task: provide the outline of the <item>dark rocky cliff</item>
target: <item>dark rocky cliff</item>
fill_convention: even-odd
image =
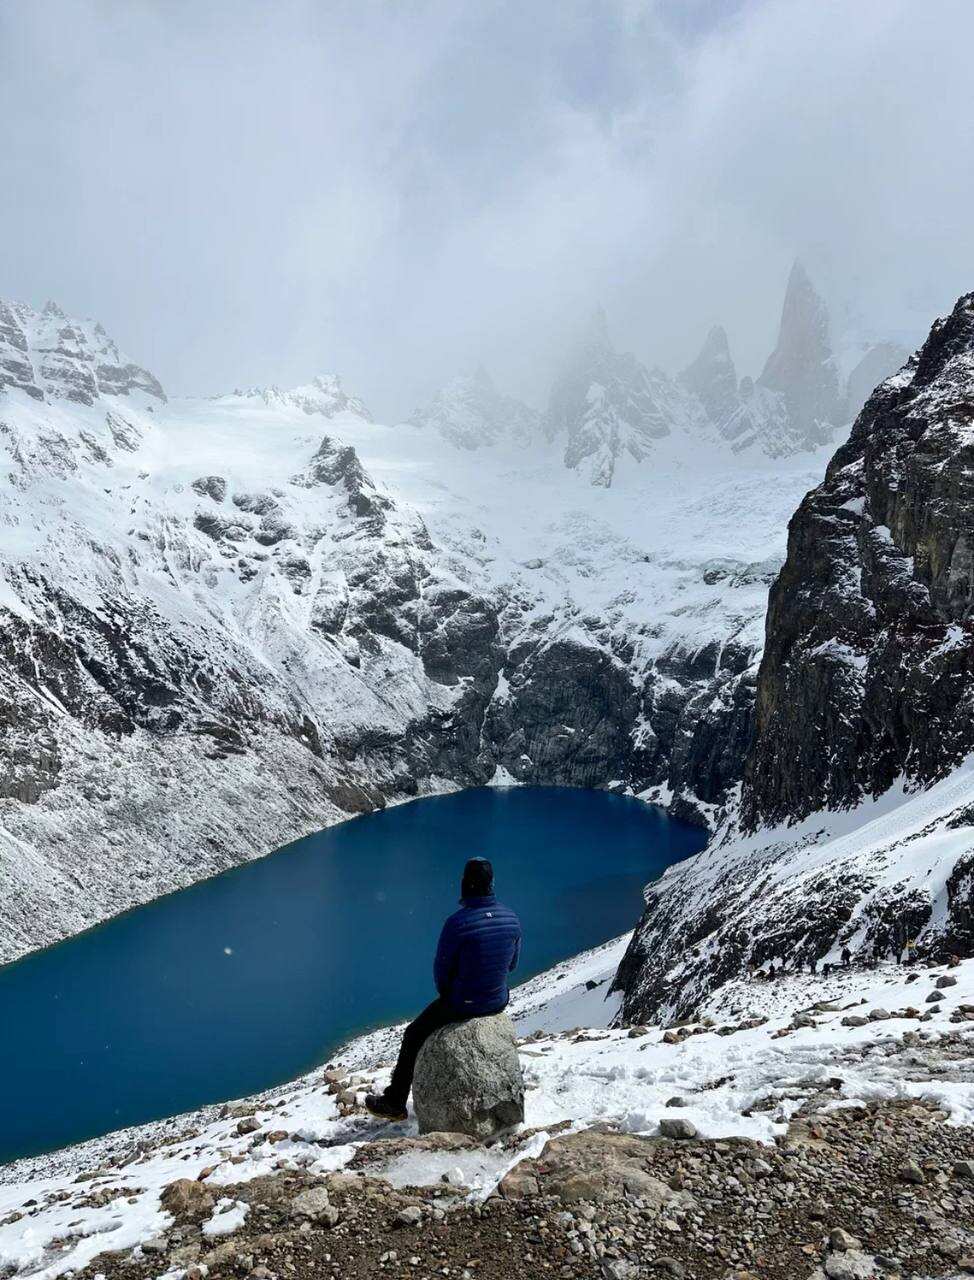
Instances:
[[[748,827],[802,817],[816,809],[842,807],[885,791],[900,774],[924,783],[946,774],[974,744],[974,633],[971,616],[974,575],[974,295],[965,296],[947,319],[936,323],[926,343],[901,373],[879,387],[860,414],[848,443],[836,452],[822,485],[808,495],[790,523],[787,561],[770,593],[765,648],[758,679],[755,736],[747,765],[742,814]]]
[[[964,295],[904,368],[874,391],[819,485],[806,496],[790,523],[787,560],[770,592],[764,653],[758,673],[753,735],[748,748],[740,804],[707,850],[648,888],[646,908],[615,981],[624,994],[623,1017],[633,1021],[688,1013],[719,984],[768,962],[794,964],[833,955],[845,944],[866,961],[916,938],[920,954],[971,953],[974,939],[974,773],[965,759],[974,746],[974,296]]]

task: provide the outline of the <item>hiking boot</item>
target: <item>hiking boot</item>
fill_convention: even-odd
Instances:
[[[365,1100],[366,1109],[372,1114],[381,1118],[394,1121],[402,1121],[407,1119],[407,1112],[405,1107],[387,1098],[385,1094],[368,1094]]]

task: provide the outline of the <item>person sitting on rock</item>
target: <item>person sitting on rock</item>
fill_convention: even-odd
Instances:
[[[429,1036],[444,1026],[471,1018],[498,1014],[509,1002],[508,974],[517,967],[521,944],[521,925],[515,913],[497,900],[493,892],[493,870],[489,860],[474,857],[465,864],[461,886],[461,908],[445,920],[434,959],[433,975],[438,997],[407,1026],[390,1084],[382,1094],[366,1096],[366,1107],[372,1114],[386,1119],[403,1120],[407,1114],[406,1106],[419,1051]]]

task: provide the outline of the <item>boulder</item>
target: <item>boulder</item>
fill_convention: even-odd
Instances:
[[[200,1182],[187,1178],[181,1178],[165,1186],[160,1195],[160,1204],[162,1209],[170,1213],[175,1219],[208,1213],[213,1208],[214,1198],[210,1190]]]
[[[413,1084],[414,1108],[421,1133],[446,1131],[482,1139],[524,1121],[524,1087],[513,1025],[505,1013],[491,1016],[475,1018],[440,1029],[428,1038],[418,1054]]]

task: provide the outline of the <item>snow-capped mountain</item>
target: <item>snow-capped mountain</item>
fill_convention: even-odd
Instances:
[[[678,811],[704,822],[740,776],[751,719],[767,587],[782,559],[786,520],[822,469],[813,454],[777,462],[684,450],[672,432],[666,469],[627,466],[609,491],[564,465],[563,446],[455,448],[427,425],[380,426],[331,378],[315,379],[315,409],[307,389],[165,403],[144,374],[127,384],[100,372],[89,404],[59,392],[73,384],[37,372],[0,392],[0,466],[7,481],[0,563],[0,869],[4,959],[358,811],[413,795],[499,779],[617,787],[664,798]],[[650,397],[653,376],[638,374],[637,385]],[[62,317],[59,328],[88,332]]]
[[[759,669],[753,738],[747,753],[741,803],[705,852],[666,875],[648,893],[647,909],[619,975],[629,1017],[647,1017],[665,1008],[685,1011],[721,982],[755,964],[824,958],[844,943],[865,958],[915,939],[919,954],[970,953],[974,943],[974,773],[974,669],[971,470],[974,465],[974,294],[963,296],[906,366],[872,393],[851,434],[790,522],[787,559],[770,592],[765,649]]]
[[[268,387],[254,387],[243,390],[235,390],[231,395],[217,398],[227,403],[254,401],[260,401],[269,408],[286,411],[297,410],[309,415],[314,414],[329,418],[342,414],[351,414],[366,421],[372,421],[372,417],[361,399],[346,393],[337,374],[318,375],[309,383],[288,390],[273,385]]]
[[[457,377],[445,385],[424,408],[416,411],[408,421],[412,425],[436,431],[453,444],[466,449],[473,449],[505,442],[524,447],[538,441],[540,426],[540,414],[525,403],[498,392],[490,375],[483,366],[479,366],[473,375]]]
[[[151,374],[122,355],[100,324],[90,320],[70,320],[56,303],[49,301],[40,312],[21,303],[6,303],[0,300],[0,392],[5,388],[18,389],[37,401],[64,399],[90,407],[101,396],[131,396],[139,393],[165,403],[166,397],[159,383]]]

